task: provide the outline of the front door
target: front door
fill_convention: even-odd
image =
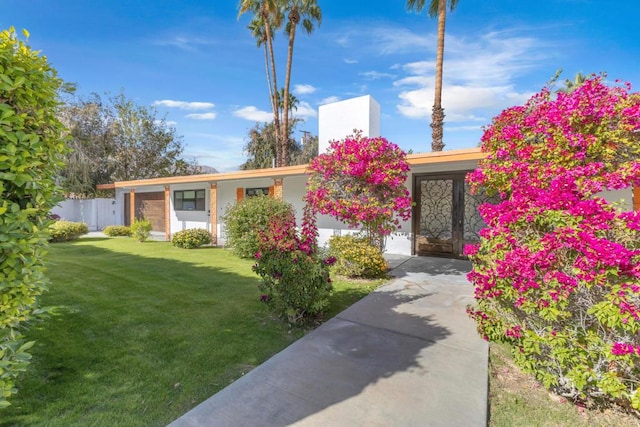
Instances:
[[[456,173],[420,175],[414,176],[413,191],[415,204],[413,213],[414,223],[414,253],[418,255],[453,257],[463,257],[464,245],[473,244],[479,242],[479,231],[486,226],[478,211],[478,205],[492,200],[482,193],[474,195],[470,194],[469,187],[464,180],[467,172]]]

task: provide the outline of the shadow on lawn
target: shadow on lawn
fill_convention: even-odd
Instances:
[[[78,241],[51,245],[47,274],[50,280],[49,291],[41,298],[41,306],[54,308],[48,319],[35,323],[26,335],[29,340],[35,340],[32,363],[18,381],[19,393],[11,399],[12,406],[2,411],[0,425],[44,425],[56,419],[56,425],[99,425],[108,420],[109,425],[165,425],[220,389],[222,385],[216,378],[225,376],[231,366],[252,364],[264,360],[292,341],[286,326],[273,322],[259,300],[258,281],[250,270],[250,263],[227,256],[216,262],[216,250],[192,252],[153,242],[141,244],[117,239],[85,238]],[[229,366],[222,366],[212,355],[228,360]]]

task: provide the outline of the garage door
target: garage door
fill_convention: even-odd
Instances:
[[[165,216],[165,211],[164,192],[152,192],[150,193],[135,193],[135,214],[136,218],[146,218],[151,222],[153,231],[164,232]],[[125,220],[125,225],[131,225],[129,202],[129,194],[124,194]]]

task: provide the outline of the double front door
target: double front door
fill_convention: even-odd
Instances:
[[[463,257],[464,246],[479,242],[479,231],[486,226],[478,211],[478,206],[483,203],[493,201],[483,193],[471,195],[469,185],[464,181],[467,171],[458,173],[414,175],[413,190],[415,204],[413,213],[414,251],[417,255],[454,257]]]

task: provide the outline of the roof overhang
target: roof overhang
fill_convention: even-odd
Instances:
[[[306,173],[308,164],[292,166],[263,169],[250,170],[221,173],[167,177],[148,179],[125,181],[120,181],[110,184],[106,184],[98,185],[97,188],[102,190],[127,187],[127,188],[144,186],[159,185],[165,185],[206,182],[215,183],[225,181],[260,178],[281,178],[289,176],[303,175]],[[485,158],[486,154],[481,152],[479,148],[474,148],[470,149],[452,150],[438,152],[418,153],[407,155],[407,161],[411,167],[413,166],[452,162],[473,161],[478,161]]]

